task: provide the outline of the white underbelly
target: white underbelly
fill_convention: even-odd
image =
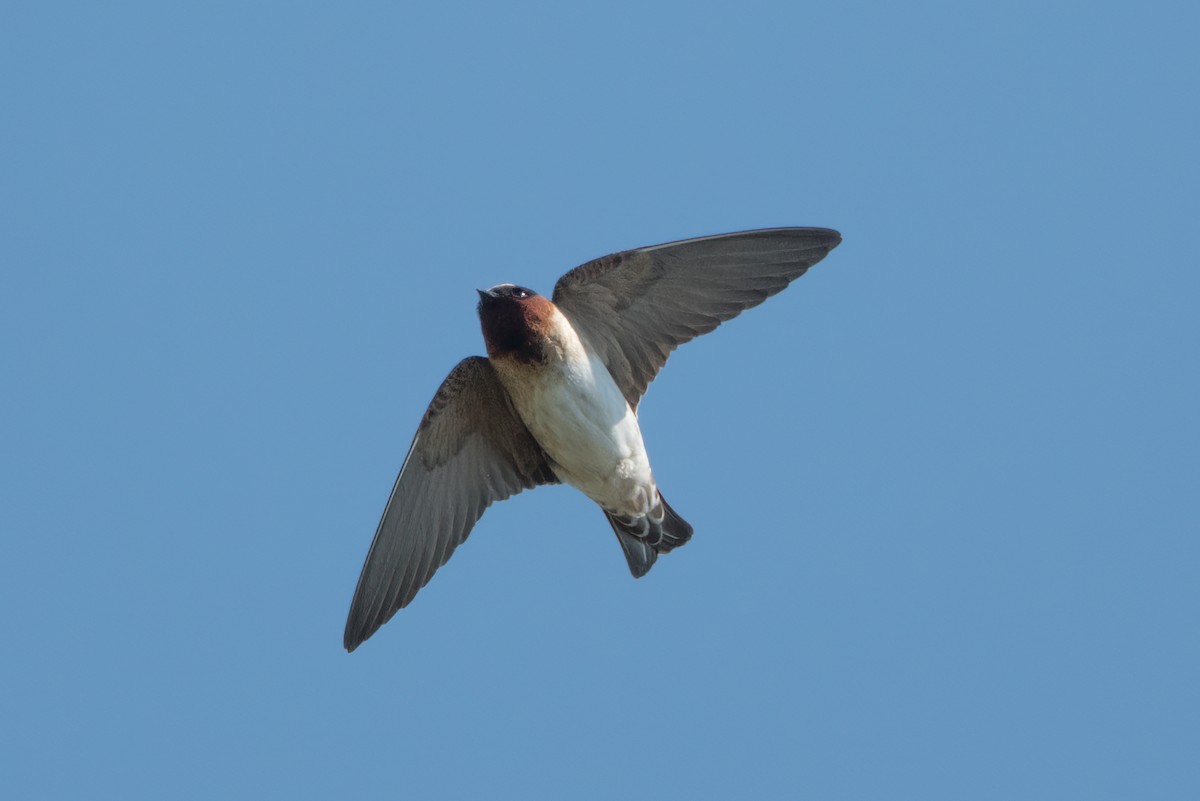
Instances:
[[[649,513],[654,504],[656,490],[637,418],[602,363],[594,358],[546,365],[533,376],[524,376],[519,389],[510,391],[517,409],[530,431],[551,459],[554,471],[561,481],[579,489],[607,510],[623,515],[640,516]]]

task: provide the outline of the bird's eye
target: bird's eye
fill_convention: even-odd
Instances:
[[[518,288],[513,290],[513,296],[518,299],[527,299],[529,296],[529,292],[522,288]]]

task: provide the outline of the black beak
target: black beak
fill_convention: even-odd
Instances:
[[[493,291],[489,290],[483,290],[477,289],[477,291],[480,296],[481,302],[489,300],[498,297]]]

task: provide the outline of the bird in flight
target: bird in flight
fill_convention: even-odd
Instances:
[[[669,506],[655,482],[636,414],[640,398],[674,349],[778,293],[841,243],[839,232],[820,228],[774,228],[697,238],[620,252],[583,264],[559,278],[550,300],[525,287],[505,283],[479,292],[478,310],[488,357],[467,357],[448,374],[426,411],[394,485],[361,572],[344,633],[344,648],[353,651],[407,604],[449,558],[490,504],[543,484],[567,483],[599,504],[618,539],[634,578],[646,575],[659,556],[689,541],[694,529]]]

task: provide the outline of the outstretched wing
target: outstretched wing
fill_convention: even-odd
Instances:
[[[839,232],[820,228],[773,228],[699,238],[615,253],[577,267],[560,278],[554,289],[553,300],[596,349],[633,409],[674,348],[712,329],[785,288],[842,241]]]
[[[489,504],[541,484],[557,482],[543,452],[517,416],[488,359],[473,356],[460,362],[443,382],[425,414],[396,481],[362,569],[346,625],[343,644],[350,652],[368,638],[399,609],[406,606],[466,537]]]

